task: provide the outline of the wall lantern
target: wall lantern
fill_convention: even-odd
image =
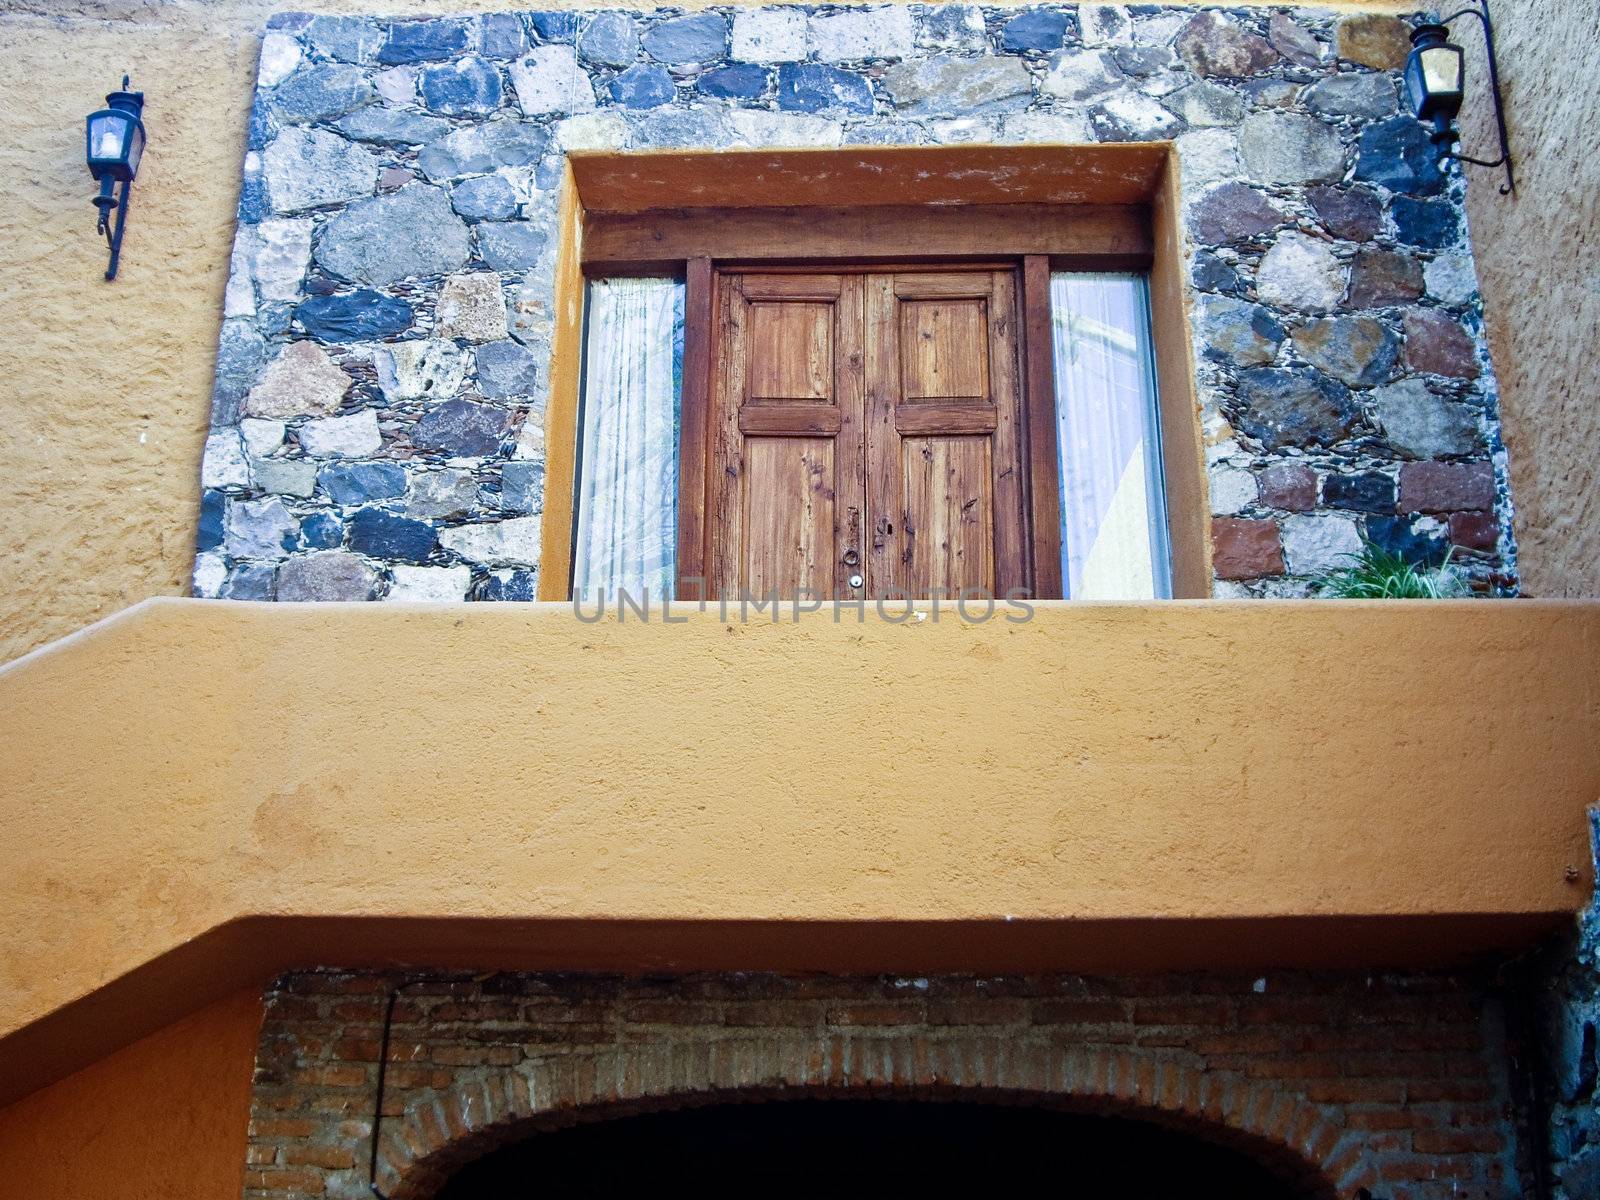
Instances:
[[[86,157],[90,173],[100,182],[100,192],[92,201],[100,212],[96,231],[106,237],[110,248],[110,258],[105,277],[109,282],[116,276],[132,181],[136,177],[146,140],[141,114],[144,100],[143,93],[128,91],[129,79],[125,74],[121,89],[106,96],[107,107],[89,115],[86,122]],[[114,211],[116,215],[114,229],[110,218]]]
[[[1504,167],[1507,181],[1499,187],[1502,195],[1515,191],[1492,29],[1488,11],[1488,0],[1480,0],[1482,9],[1463,9],[1437,22],[1420,24],[1411,35],[1412,47],[1403,73],[1406,90],[1417,118],[1433,125],[1432,139],[1441,163],[1450,159],[1482,167]],[[1468,15],[1476,17],[1483,23],[1490,83],[1501,151],[1500,157],[1490,162],[1460,154],[1453,147],[1460,137],[1454,123],[1464,100],[1464,55],[1461,47],[1449,41],[1449,22]]]

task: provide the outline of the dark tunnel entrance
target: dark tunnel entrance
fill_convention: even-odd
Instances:
[[[758,1103],[732,1103],[607,1119],[527,1136],[462,1167],[439,1192],[439,1200],[509,1200],[695,1193],[715,1196],[792,1197],[968,1194],[975,1197],[1014,1194],[1152,1200],[1183,1197],[1217,1197],[1232,1200],[1286,1200],[1297,1193],[1246,1153],[1141,1121],[985,1103],[807,1099]]]

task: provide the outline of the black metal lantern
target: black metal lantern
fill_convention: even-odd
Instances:
[[[1447,144],[1456,138],[1452,125],[1463,101],[1464,52],[1461,47],[1447,41],[1449,32],[1445,25],[1428,23],[1418,26],[1411,35],[1413,48],[1406,63],[1405,84],[1414,111],[1420,120],[1432,120],[1436,128],[1432,139],[1437,143]]]
[[[86,158],[89,171],[100,182],[100,191],[92,201],[100,212],[96,231],[106,237],[110,247],[110,259],[105,278],[110,281],[116,274],[132,182],[137,174],[146,142],[146,135],[141,116],[144,99],[143,93],[128,91],[129,78],[124,75],[122,89],[106,96],[107,107],[89,115],[86,121]],[[111,218],[113,211],[117,214],[113,229]]]
[[[1503,195],[1514,191],[1515,181],[1512,172],[1491,22],[1488,13],[1488,0],[1479,0],[1482,9],[1466,8],[1438,21],[1420,24],[1411,33],[1412,48],[1404,70],[1405,91],[1417,118],[1432,125],[1431,137],[1441,162],[1451,159],[1476,166],[1505,168],[1507,180],[1500,190]],[[1463,47],[1449,41],[1449,23],[1463,16],[1475,16],[1483,25],[1491,89],[1500,140],[1501,156],[1490,162],[1459,154],[1454,147],[1460,136],[1454,124],[1465,98],[1465,68]]]

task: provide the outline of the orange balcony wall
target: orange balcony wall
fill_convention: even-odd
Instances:
[[[195,1008],[292,966],[411,963],[488,968],[1101,971],[1450,963],[1529,942],[1579,908],[1590,892],[1585,810],[1600,795],[1600,604],[1551,602],[1038,604],[1031,622],[804,617],[580,622],[566,605],[312,606],[154,600],[0,670],[0,1077],[9,1095],[41,1085]]]

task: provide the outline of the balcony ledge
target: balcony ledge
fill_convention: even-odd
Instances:
[[[418,963],[489,968],[1086,971],[1451,964],[1528,944],[1582,906],[1591,886],[1584,809],[1600,797],[1600,602],[1038,604],[1030,621],[832,619],[827,612],[772,623],[689,613],[681,623],[577,620],[568,605],[267,605],[163,599],[147,602],[0,670],[0,909],[0,1102],[43,1084],[208,1001],[293,966]]]

